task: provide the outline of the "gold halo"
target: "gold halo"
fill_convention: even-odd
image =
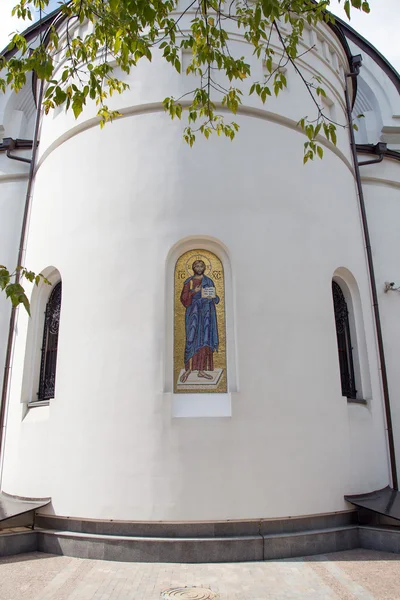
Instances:
[[[192,267],[193,262],[197,260],[201,260],[205,263],[206,267],[204,274],[207,276],[210,276],[212,271],[212,265],[210,259],[204,255],[200,252],[194,252],[187,260],[185,265],[185,269],[189,277],[193,276],[194,274]]]

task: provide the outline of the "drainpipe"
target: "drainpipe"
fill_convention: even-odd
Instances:
[[[0,151],[6,151],[6,156],[11,159],[15,160],[29,164],[31,163],[31,159],[24,158],[11,153],[11,151],[18,149],[32,149],[33,142],[30,140],[14,139],[9,137],[7,138],[3,138],[3,141],[0,145]]]
[[[375,145],[373,149],[374,153],[378,155],[377,158],[368,160],[367,161],[359,162],[358,167],[367,165],[376,164],[382,162],[385,154],[387,150],[387,144],[382,142],[380,142]]]
[[[346,105],[350,136],[350,143],[353,159],[361,218],[367,259],[375,322],[379,358],[381,370],[381,377],[384,401],[390,461],[390,465],[393,489],[398,491],[398,483],[394,440],[391,411],[388,381],[379,308],[371,245],[363,191],[359,167],[363,165],[381,162],[383,158],[383,148],[379,147],[377,152],[379,155],[377,159],[358,163],[352,117],[352,111],[350,101],[348,86],[348,78],[355,78],[359,75],[362,59],[361,55],[352,56],[351,72],[346,75],[345,90]]]
[[[21,160],[30,164],[24,212],[23,217],[17,263],[17,266],[22,264],[24,256],[27,230],[27,225],[30,212],[33,181],[36,161],[39,133],[41,106],[43,97],[44,81],[42,80],[40,84],[37,107],[34,136],[32,147],[32,155],[31,159],[23,159],[11,155],[10,158]],[[4,374],[0,406],[0,491],[3,468],[3,462],[6,419],[6,408],[8,393],[9,382],[11,370],[12,355],[14,343],[14,335],[17,312],[17,307],[13,306],[11,312],[6,355],[4,370]],[[20,282],[20,271],[16,272],[15,283]]]

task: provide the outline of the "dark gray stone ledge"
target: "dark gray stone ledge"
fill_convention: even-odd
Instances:
[[[6,556],[22,553],[37,551],[46,553],[92,559],[111,560],[130,562],[166,562],[199,563],[259,561],[315,555],[358,548],[365,548],[400,554],[400,529],[389,527],[348,526],[310,531],[249,536],[190,538],[157,538],[102,535],[63,531],[38,529],[34,531],[0,534],[0,556]]]
[[[302,517],[298,517],[279,519],[265,519],[237,521],[183,522],[150,522],[82,519],[40,514],[37,514],[35,524],[41,528],[92,534],[160,538],[232,537],[237,536],[248,536],[298,532],[320,529],[353,525],[358,523],[356,509],[339,513]]]

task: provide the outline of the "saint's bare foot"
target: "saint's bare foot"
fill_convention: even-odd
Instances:
[[[213,378],[212,376],[208,374],[203,371],[199,371],[198,373],[198,377],[202,377],[208,379],[208,380],[212,380]]]
[[[190,369],[185,371],[180,378],[181,383],[185,383],[187,380],[191,372],[191,370]]]

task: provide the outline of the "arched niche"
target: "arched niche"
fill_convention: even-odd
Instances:
[[[21,394],[21,401],[27,407],[31,405],[42,404],[38,400],[38,396],[41,365],[44,326],[46,306],[54,288],[58,283],[62,281],[60,272],[54,266],[49,266],[40,272],[50,283],[50,285],[42,280],[39,284],[33,288],[30,301],[31,311],[31,316],[29,320],[27,334],[23,376]]]
[[[358,285],[356,279],[348,269],[344,267],[336,269],[331,280],[338,284],[343,293],[348,308],[349,324],[352,347],[352,352],[354,367],[354,372],[357,392],[356,396],[356,400],[366,400],[371,398],[371,383],[365,331],[361,299]]]
[[[183,289],[184,284],[193,274],[191,270],[192,263],[187,265],[187,258],[191,262],[190,257],[204,254],[206,263],[211,256],[215,256],[221,268],[211,269],[215,271],[221,270],[223,274],[223,290],[224,310],[223,319],[221,323],[221,337],[224,337],[224,366],[217,367],[226,369],[226,383],[221,394],[227,394],[237,391],[238,387],[235,335],[234,310],[235,303],[232,270],[228,249],[220,241],[210,237],[198,235],[186,238],[176,243],[170,250],[166,259],[166,314],[165,319],[166,325],[164,361],[164,392],[176,395],[177,389],[175,380],[178,374],[178,366],[174,365],[174,349],[176,351],[176,343],[174,326],[176,322],[176,307]],[[215,278],[221,274],[210,272],[210,278],[215,284],[217,291],[221,295],[221,285]],[[192,397],[198,396],[200,401],[202,396],[204,402],[206,395],[203,390],[197,394],[195,389],[190,390]],[[184,313],[184,307],[179,307],[179,319]],[[181,280],[183,282],[177,286],[176,282]],[[184,360],[182,355],[182,368],[184,368]],[[221,393],[217,388],[212,391]],[[182,259],[185,265],[181,266]],[[209,263],[206,267],[209,271]],[[220,364],[219,360],[215,362]]]

